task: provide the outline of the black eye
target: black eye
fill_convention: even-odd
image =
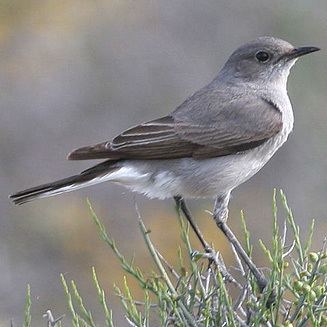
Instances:
[[[255,56],[258,61],[264,63],[262,62],[267,62],[270,58],[269,52],[268,54],[266,51],[258,51],[255,55]]]

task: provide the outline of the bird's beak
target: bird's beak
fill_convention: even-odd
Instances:
[[[287,53],[285,57],[289,60],[294,59],[307,54],[318,51],[321,49],[317,47],[298,47],[300,48],[295,48],[289,52]]]

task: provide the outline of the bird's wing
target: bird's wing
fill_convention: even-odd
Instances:
[[[110,159],[114,160],[127,159],[167,159],[187,157],[191,156],[194,149],[199,146],[179,137],[175,130],[175,123],[173,117],[167,116],[159,119],[144,123],[131,128],[123,132],[111,141],[105,142],[90,146],[79,148],[71,152],[68,156],[68,160],[103,159]]]
[[[216,157],[237,153],[257,147],[279,132],[282,128],[282,115],[278,108],[273,103],[262,98],[247,98],[235,97],[232,101],[216,102],[216,96],[207,97],[203,100],[191,97],[187,100],[170,115],[132,127],[119,135],[110,142],[106,142],[91,146],[83,147],[75,150],[68,155],[68,160],[101,159],[117,160],[126,159],[172,159],[190,157],[201,159]]]

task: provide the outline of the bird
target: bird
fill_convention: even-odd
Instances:
[[[294,121],[292,107],[287,92],[287,79],[291,68],[299,57],[320,50],[316,47],[295,47],[283,40],[265,35],[243,45],[233,52],[216,77],[208,84],[189,97],[171,113],[163,117],[140,124],[124,131],[112,140],[89,146],[81,147],[68,154],[68,160],[82,160],[103,159],[104,161],[76,175],[27,189],[9,196],[15,204],[22,204],[33,200],[57,195],[107,181],[121,184],[132,190],[152,198],[173,198],[177,199],[217,197],[219,199],[221,215],[226,215],[228,203],[232,190],[249,179],[258,172],[284,143],[292,130]]]
[[[95,165],[79,174],[24,190],[9,196],[15,204],[22,204],[33,200],[57,195],[107,181],[121,184],[135,192],[141,193],[149,197],[162,199],[173,198],[179,209],[183,212],[206,252],[214,253],[204,238],[186,206],[185,199],[192,198],[215,198],[213,217],[218,227],[224,234],[251,271],[257,282],[260,292],[265,289],[268,282],[262,272],[257,268],[227,224],[228,206],[232,191],[257,173],[286,141],[293,128],[294,119],[292,107],[287,91],[287,80],[291,69],[299,57],[321,49],[311,46],[295,47],[288,42],[271,36],[263,36],[242,45],[234,51],[213,80],[188,98],[171,113],[163,117],[139,124],[124,131],[112,140],[89,146],[78,148],[67,155],[69,160],[83,160],[104,159],[101,163]],[[271,294],[269,303],[274,303],[274,294]]]

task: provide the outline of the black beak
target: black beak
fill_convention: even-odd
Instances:
[[[300,48],[295,48],[286,55],[286,58],[290,60],[293,59],[294,59],[307,54],[318,51],[321,49],[317,47],[298,47]]]

